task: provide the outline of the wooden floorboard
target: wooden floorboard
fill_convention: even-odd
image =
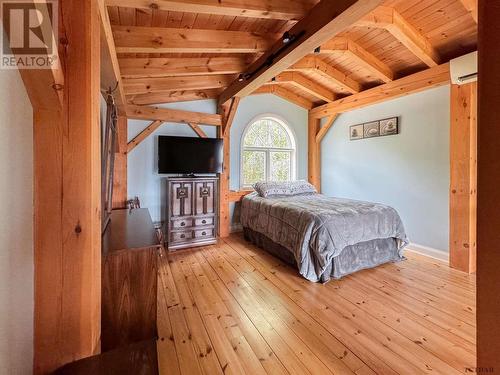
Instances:
[[[445,263],[409,252],[405,261],[362,271],[324,285],[310,282],[300,277],[295,269],[244,240],[241,235],[233,235],[215,245],[165,254],[161,258],[158,298],[158,353],[160,372],[164,374],[371,374],[459,374],[476,365],[475,306],[475,277],[449,268]]]

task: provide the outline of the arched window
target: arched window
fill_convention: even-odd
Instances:
[[[245,130],[242,140],[241,155],[241,170],[240,183],[243,188],[251,187],[255,183],[261,181],[289,181],[295,179],[296,151],[295,141],[293,133],[284,121],[272,116],[262,116],[250,123]]]

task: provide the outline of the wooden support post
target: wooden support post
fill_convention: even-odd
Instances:
[[[33,134],[34,138],[34,268],[35,274],[34,297],[35,301],[34,314],[34,374],[41,374],[49,373],[68,360],[64,354],[62,331],[63,302],[62,298],[63,280],[63,266],[62,199],[63,190],[62,185],[63,178],[62,169],[63,146],[62,142],[63,130],[62,113],[56,109],[46,110],[34,106]]]
[[[315,141],[320,128],[321,119],[312,117],[309,113],[308,128],[308,168],[309,182],[316,187],[319,193],[321,190],[321,150],[320,143]]]
[[[223,173],[220,174],[219,191],[220,198],[219,201],[219,236],[223,238],[229,236],[231,223],[230,220],[229,206],[230,200],[229,198],[230,190],[230,130],[241,98],[235,97],[225,104],[219,107],[219,113],[223,116],[222,126],[217,128],[218,137],[223,139],[224,143],[224,152]]]
[[[119,116],[117,120],[117,138],[114,163],[113,190],[113,200],[112,205],[113,209],[118,208],[126,208],[127,192],[127,118],[123,116]]]
[[[478,88],[478,172],[477,223],[477,373],[500,374],[500,325],[497,320],[500,315],[500,295],[498,290],[500,283],[500,201],[498,191],[500,184],[499,148],[500,130],[500,65],[498,61],[498,56],[500,52],[500,4],[496,1],[479,1],[479,18],[478,49],[479,53],[478,68],[479,75]]]
[[[34,107],[35,183],[34,211],[35,243],[35,280],[34,373],[39,374],[49,373],[66,363],[98,353],[100,346],[101,253],[100,136],[99,111],[100,41],[98,8],[95,0],[84,1],[68,0],[61,3],[65,34],[65,78],[63,109]]]
[[[476,224],[477,176],[477,83],[472,83],[464,85],[451,85],[451,98],[450,155],[450,238],[449,242],[450,260],[450,266],[465,272],[471,273],[476,271]]]

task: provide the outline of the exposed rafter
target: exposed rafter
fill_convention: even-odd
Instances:
[[[274,81],[269,84],[273,84],[273,82],[280,83],[288,83],[302,90],[307,92],[313,96],[319,99],[327,102],[331,102],[335,100],[335,94],[325,87],[313,81],[301,74],[296,72],[284,72],[276,76]]]
[[[124,114],[126,102],[117,55],[108,12],[105,4],[105,0],[98,0],[101,25],[101,31],[100,35],[101,41],[101,89],[106,90],[110,88],[115,89],[116,86],[115,100],[120,114]]]
[[[128,104],[142,105],[146,105],[167,103],[185,101],[189,101],[211,99],[216,99],[221,93],[223,89],[219,88],[220,89],[196,90],[191,90],[183,91],[185,90],[166,92],[150,93],[133,95],[127,96],[127,100]]]
[[[378,103],[427,89],[444,85],[450,82],[449,64],[446,63],[405,77],[347,97],[335,101],[315,108],[310,111],[310,116],[314,118],[321,118],[331,116],[340,113]]]
[[[246,70],[253,74],[244,82],[236,81],[224,91],[219,100],[222,104],[234,96],[243,96],[248,95],[318,47],[349,27],[372,11],[378,6],[382,4],[384,0],[367,0],[363,1],[347,0],[342,1],[332,0],[323,0],[310,11],[308,15],[289,30],[289,34],[297,36],[297,40],[288,48],[283,49],[283,44],[282,40],[277,41],[269,50]]]
[[[272,94],[280,97],[297,105],[301,107],[309,110],[313,108],[313,103],[307,99],[281,86],[276,84],[277,85],[266,85],[254,91],[251,95],[264,94]]]
[[[275,40],[281,37],[280,35],[269,34],[260,34],[250,32],[193,29],[125,26],[113,26],[113,32],[117,53],[254,53],[267,51],[273,44]]]
[[[248,64],[248,61],[239,57],[209,57],[181,58],[123,58],[119,59],[122,78],[136,78],[180,76],[210,75],[219,74],[235,74],[244,70]]]
[[[356,25],[360,26],[380,28],[386,28],[390,26],[393,22],[393,18],[394,8],[389,7],[385,6],[380,6],[368,14],[357,22],[356,21]]]
[[[472,17],[477,24],[478,22],[478,0],[460,0],[460,1],[468,12],[469,12]]]
[[[34,109],[44,109],[53,110],[57,108],[61,109],[63,105],[64,73],[60,63],[61,59],[57,58],[55,64],[49,69],[18,69],[26,89],[27,94]],[[41,22],[41,29],[44,40],[52,39],[54,44],[57,45],[57,35],[49,24],[51,23]],[[32,0],[32,5],[37,8],[40,16],[50,20],[48,13],[47,0],[36,1]],[[10,33],[6,32],[5,35],[8,39]]]
[[[229,75],[214,75],[212,76],[197,76],[175,77],[149,78],[127,79],[123,80],[126,94],[130,95],[150,93],[167,92],[183,90],[198,90],[220,88],[227,87],[232,81],[234,77]]]
[[[264,1],[260,0],[237,0],[225,1],[203,0],[106,0],[108,6],[130,7],[142,9],[152,9],[177,12],[200,13],[215,15],[248,17],[274,19],[293,20],[301,19],[314,6],[317,1],[313,0],[268,0]]]
[[[183,123],[187,124],[192,123],[202,125],[222,126],[222,116],[215,114],[210,114],[170,109],[151,106],[139,106],[129,105],[127,107],[126,114],[129,119],[152,120],[158,120],[164,122]]]
[[[316,57],[306,57],[301,60],[290,67],[289,70],[294,71],[313,71],[333,81],[340,86],[345,90],[351,93],[357,93],[361,91],[361,87],[359,83],[350,78],[340,71],[328,64],[324,61]]]
[[[392,81],[394,78],[394,74],[387,64],[386,64],[365,49],[357,43],[344,37],[338,37],[322,45],[320,49],[320,54],[329,54],[344,53],[350,60],[354,60],[355,62],[371,72],[375,78],[379,79],[386,83]]]
[[[440,62],[440,58],[437,52],[424,35],[423,35],[394,9],[389,7],[380,7],[356,23],[359,26],[364,26],[381,28],[385,29],[390,33],[416,56],[430,67],[437,66]]]

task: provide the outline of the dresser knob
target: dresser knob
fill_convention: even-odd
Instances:
[[[181,224],[181,226],[185,226],[185,222],[181,222],[180,226]]]
[[[203,233],[202,231],[202,235],[205,236],[206,234],[205,230]]]
[[[182,233],[180,237],[182,238],[185,238],[185,235],[183,234]]]
[[[202,224],[206,224],[206,220],[202,220]]]

